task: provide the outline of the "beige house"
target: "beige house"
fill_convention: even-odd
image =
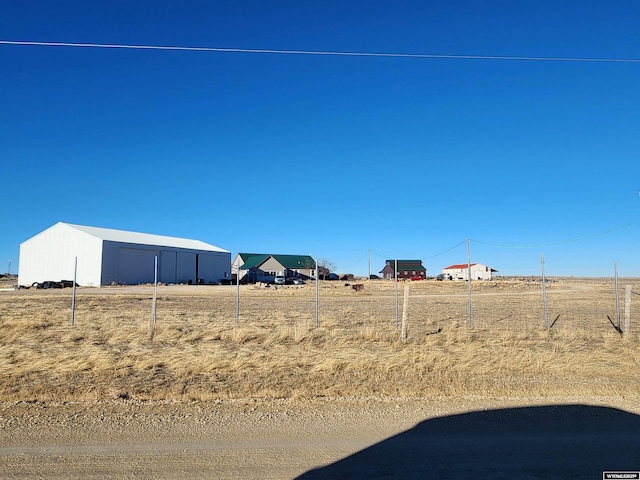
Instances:
[[[262,254],[249,253],[238,253],[231,265],[234,273],[234,279],[237,272],[239,272],[241,281],[255,282],[266,281],[271,277],[278,276],[282,276],[286,278],[295,277],[306,279],[315,277],[315,260],[309,255]]]

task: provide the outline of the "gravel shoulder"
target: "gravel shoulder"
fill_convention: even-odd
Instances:
[[[476,471],[478,459],[459,450],[465,441],[467,453],[483,451],[483,447],[499,440],[503,452],[484,467],[499,468],[512,436],[538,460],[538,468],[526,465],[528,478],[548,478],[554,461],[563,462],[556,454],[559,447],[565,459],[581,454],[567,449],[579,438],[581,451],[589,455],[589,445],[617,444],[615,458],[605,451],[602,458],[592,453],[584,459],[590,470],[581,470],[580,461],[572,460],[570,470],[559,471],[577,478],[588,478],[597,469],[640,469],[640,457],[635,465],[614,465],[616,461],[630,463],[624,450],[626,428],[637,428],[640,417],[639,398],[607,397],[564,398],[470,398],[400,399],[347,399],[300,402],[283,401],[181,402],[154,402],[123,400],[68,403],[17,402],[0,404],[0,478],[269,478],[401,478],[424,477],[425,472],[440,472],[450,464],[453,471],[463,474]],[[510,467],[502,467],[505,475],[513,475],[522,464],[518,451],[510,453]],[[536,431],[537,417],[550,425],[551,431]],[[499,412],[497,419],[478,416],[483,412]],[[565,424],[567,415],[572,419],[561,430],[553,430],[552,425]],[[513,417],[527,418],[527,424],[515,425]],[[535,448],[545,451],[550,445],[555,448],[537,457]],[[561,409],[548,410],[551,405],[575,409],[569,412]],[[494,478],[509,478],[494,470]],[[534,432],[523,440],[524,430]]]

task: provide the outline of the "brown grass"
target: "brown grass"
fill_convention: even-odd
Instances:
[[[70,326],[70,290],[1,292],[0,400],[90,400],[108,398],[204,400],[237,398],[408,397],[453,396],[525,396],[638,395],[640,391],[640,355],[636,315],[633,319],[634,330],[624,336],[615,331],[606,316],[615,316],[615,298],[609,281],[570,279],[549,284],[550,319],[560,316],[552,329],[543,329],[540,285],[533,282],[478,282],[473,285],[474,329],[467,328],[466,284],[451,282],[411,283],[408,338],[403,343],[395,323],[395,285],[390,282],[368,282],[363,293],[357,293],[337,281],[321,284],[319,328],[315,328],[315,286],[270,289],[242,286],[239,325],[235,325],[236,287],[159,287],[157,317],[152,340],[149,336],[152,292],[151,288],[125,287],[78,290],[75,327]]]

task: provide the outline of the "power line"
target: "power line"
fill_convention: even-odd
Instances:
[[[524,249],[531,248],[536,248],[561,245],[574,243],[601,236],[609,234],[613,232],[621,230],[640,223],[640,219],[624,225],[613,228],[605,231],[582,237],[563,241],[546,243],[517,245],[513,244],[504,244],[481,241],[470,239],[471,242],[484,245],[505,248],[520,248]],[[466,240],[465,240],[445,250],[438,253],[423,257],[421,259],[425,260],[440,256],[457,248],[466,243]],[[381,258],[390,259],[390,256],[384,256],[372,250],[370,252]],[[348,267],[352,266],[360,262],[364,256],[359,260]]]
[[[349,265],[337,267],[335,268],[343,270],[349,268],[350,268],[356,265],[362,261],[368,254],[369,253],[366,253],[355,262]]]
[[[457,248],[466,243],[466,240],[463,240],[463,241],[443,251],[438,252],[438,253],[426,256],[420,258],[424,260],[434,258],[449,252]],[[371,251],[371,252],[381,258],[385,258],[386,260],[393,259],[396,257],[390,256],[384,256],[372,250]]]
[[[463,241],[446,250],[443,251],[436,254],[431,255],[426,257],[424,257],[424,259],[428,259],[436,257],[442,255],[451,251],[466,243],[466,240],[463,240]]]
[[[64,47],[148,50],[177,51],[268,54],[331,56],[404,58],[429,59],[480,60],[526,61],[567,62],[614,63],[640,63],[640,59],[630,58],[595,57],[556,57],[522,56],[476,55],[436,54],[404,53],[360,52],[336,51],[318,51],[308,50],[231,48],[148,45],[114,44],[88,43],[36,41],[20,41],[0,40],[1,45]]]
[[[561,245],[578,242],[608,234],[620,230],[627,228],[636,224],[640,223],[640,219],[630,223],[608,230],[594,234],[574,239],[550,243],[546,243],[527,245],[517,245],[501,244],[479,241],[471,239],[472,242],[485,245],[506,248],[535,248]]]

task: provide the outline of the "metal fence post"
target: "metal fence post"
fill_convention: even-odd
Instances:
[[[542,253],[541,256],[542,281],[543,300],[544,318],[544,327],[549,328],[548,306],[547,302],[546,287],[545,266],[544,253]]]
[[[625,319],[624,334],[630,334],[630,328],[631,306],[631,293],[632,295],[631,285],[626,285],[625,292]]]
[[[152,310],[150,322],[149,333],[149,338],[152,339],[153,337],[156,320],[157,304],[157,294],[158,272],[158,256],[155,256],[154,267],[154,284],[152,306]]]
[[[471,262],[470,245],[470,241],[467,237],[467,249],[468,261],[467,265],[468,267],[467,271],[468,291],[468,328],[473,328],[472,315],[471,289]]]
[[[315,292],[316,296],[315,301],[315,328],[317,329],[319,326],[319,263],[317,257],[315,261],[316,263],[316,267],[315,271],[316,275],[315,274],[316,279],[315,284]]]
[[[394,265],[395,275],[394,274],[395,290],[395,325],[396,329],[398,328],[399,324],[399,314],[398,291],[398,262],[396,258]]]
[[[72,291],[71,318],[70,323],[72,327],[75,326],[75,317],[76,295],[76,291],[77,269],[77,257],[75,257],[74,266],[74,271]]]
[[[621,332],[621,315],[619,295],[619,288],[618,269],[618,265],[616,260],[614,263],[615,285],[615,290],[616,312],[616,321],[617,319],[616,327],[618,332]]]
[[[239,320],[240,300],[240,283],[239,285],[240,277],[240,271],[239,264],[238,264],[236,276],[236,306],[235,321],[235,325],[238,326],[239,324]]]

